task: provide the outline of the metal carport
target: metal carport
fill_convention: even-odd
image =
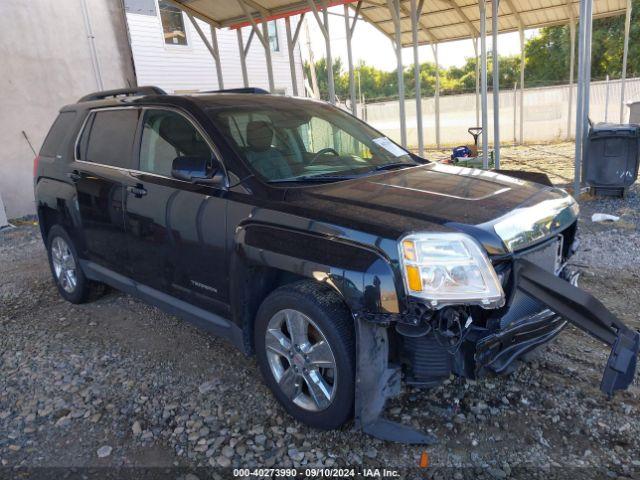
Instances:
[[[354,30],[359,17],[370,23],[393,42],[397,56],[401,135],[402,143],[406,147],[406,129],[404,84],[401,53],[402,47],[413,47],[415,71],[419,152],[423,154],[423,134],[421,112],[418,46],[428,44],[432,47],[437,66],[437,48],[440,43],[464,39],[472,39],[480,66],[476,81],[476,116],[481,112],[483,129],[482,140],[484,167],[488,168],[488,103],[486,31],[492,33],[493,55],[493,144],[497,169],[500,165],[499,86],[497,43],[497,34],[518,31],[520,35],[521,54],[520,89],[520,141],[522,141],[524,82],[524,30],[554,25],[569,24],[571,33],[570,83],[573,84],[576,29],[578,23],[578,68],[577,77],[574,194],[578,198],[580,190],[581,161],[588,125],[592,20],[596,18],[626,14],[622,79],[621,118],[624,101],[624,89],[631,9],[631,0],[501,0],[396,0],[228,0],[223,2],[214,0],[171,0],[191,18],[196,17],[210,24],[213,41],[209,48],[216,62],[220,87],[222,88],[222,69],[217,52],[215,29],[226,27],[237,29],[247,26],[251,28],[251,34],[245,46],[239,32],[238,39],[245,86],[249,84],[244,58],[250,43],[256,36],[265,49],[269,82],[273,87],[273,76],[267,34],[267,20],[286,18],[288,47],[290,51],[297,41],[303,15],[309,13],[314,16],[325,38],[328,78],[329,102],[336,103],[332,71],[331,42],[327,9],[332,6],[344,5],[348,55],[351,107],[355,113],[356,102],[351,45]],[[440,144],[438,110],[439,80],[436,76],[436,143]],[[291,31],[290,16],[300,15],[294,35]],[[490,24],[487,28],[487,3],[491,3]],[[571,93],[568,107],[571,114],[573,98]],[[292,80],[295,86],[295,70],[291,67]]]

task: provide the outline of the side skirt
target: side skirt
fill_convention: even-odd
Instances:
[[[167,313],[178,316],[204,330],[229,341],[241,351],[247,353],[244,345],[242,329],[230,320],[192,305],[184,301],[160,291],[139,283],[129,278],[90,261],[82,260],[80,262],[83,271],[89,279],[104,283],[114,288],[129,294],[159,308]]]

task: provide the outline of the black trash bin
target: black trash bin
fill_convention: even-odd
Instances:
[[[591,187],[591,193],[612,196],[623,196],[627,188],[633,184],[637,178],[640,147],[640,125],[634,124],[621,124],[599,123],[592,126],[589,132],[589,139],[583,167],[583,181]]]

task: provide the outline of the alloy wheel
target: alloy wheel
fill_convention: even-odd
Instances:
[[[266,354],[271,372],[283,393],[297,406],[308,411],[320,411],[325,409],[331,404],[337,389],[337,371],[336,362],[332,349],[321,330],[308,316],[294,309],[286,309],[277,312],[270,320],[265,335]]]
[[[52,242],[51,247],[52,262],[56,279],[62,288],[69,293],[73,293],[77,285],[77,279],[76,262],[72,252],[66,241],[61,237],[55,237]]]

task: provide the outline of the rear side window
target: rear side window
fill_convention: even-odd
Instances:
[[[112,110],[98,111],[91,114],[86,123],[79,142],[77,154],[78,159],[99,164],[124,168],[131,168],[132,150],[139,114],[138,109],[122,109],[120,110]]]
[[[58,154],[63,146],[63,142],[69,132],[74,120],[77,112],[69,111],[60,113],[51,127],[44,141],[40,151],[40,156],[48,157],[52,157]]]

